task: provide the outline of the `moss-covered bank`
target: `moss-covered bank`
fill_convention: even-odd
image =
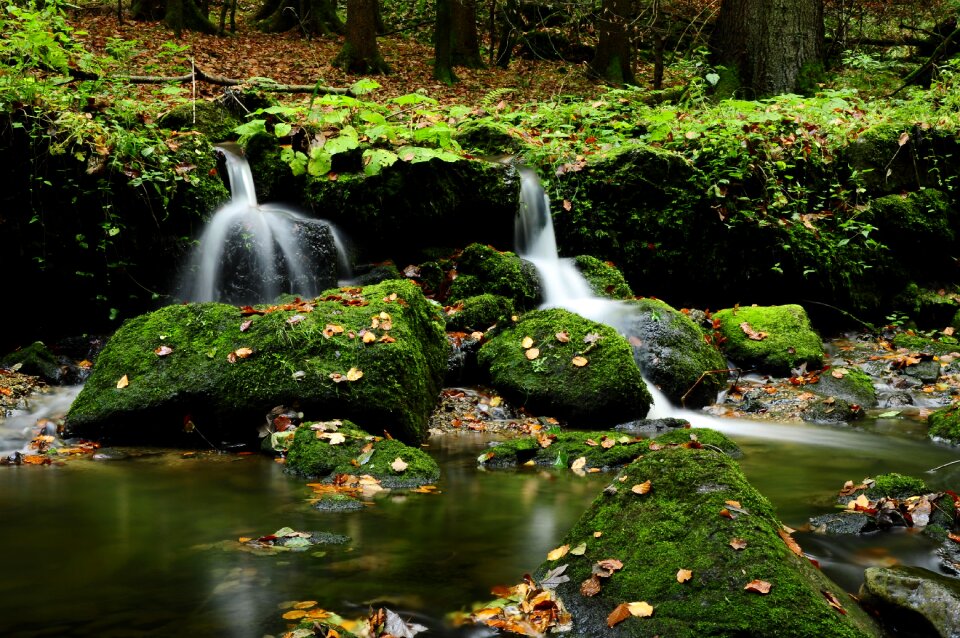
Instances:
[[[572,547],[586,542],[585,554],[542,563],[536,574],[541,577],[549,570],[566,563],[568,580],[555,590],[573,616],[573,635],[585,637],[660,636],[699,638],[705,636],[851,637],[878,635],[867,616],[838,587],[826,579],[805,557],[794,554],[781,536],[782,529],[771,504],[747,482],[736,462],[710,448],[667,447],[646,453],[621,471],[562,541]],[[591,579],[597,561],[614,558],[624,565],[609,577],[598,579],[602,590],[592,597],[581,594],[581,584]],[[610,629],[607,618],[620,603],[644,601],[653,607],[652,617],[629,617]],[[754,579],[772,585],[767,595],[744,589]],[[832,608],[824,591],[836,596],[847,615]],[[690,570],[690,579],[679,583],[678,570]],[[649,481],[649,491],[633,488]]]
[[[747,306],[721,310],[714,314],[714,318],[720,322],[720,332],[725,339],[720,346],[734,363],[752,369],[782,376],[789,376],[792,370],[804,364],[811,370],[820,368],[823,363],[823,349],[821,339],[812,328],[804,308],[798,305],[786,305],[769,307]]]
[[[651,398],[626,340],[612,329],[561,309],[536,310],[523,316],[517,324],[499,334],[480,348],[479,364],[489,372],[493,385],[518,405],[524,405],[535,413],[554,416],[577,427],[600,429],[645,417],[651,403]]]
[[[295,304],[286,309],[261,307],[262,314],[245,315],[240,308],[214,303],[172,305],[125,322],[104,349],[91,376],[67,415],[67,427],[76,435],[113,441],[186,442],[196,439],[182,432],[187,421],[211,440],[249,441],[269,410],[278,405],[298,405],[308,419],[350,418],[372,433],[388,433],[406,442],[419,442],[425,437],[427,420],[436,401],[446,362],[446,345],[441,320],[413,282],[396,280],[360,289],[332,290],[311,303],[313,310]]]

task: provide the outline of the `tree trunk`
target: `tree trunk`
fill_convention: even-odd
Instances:
[[[448,31],[451,39],[451,56],[454,65],[470,68],[483,68],[484,64],[481,56],[477,24],[477,9],[476,0],[451,0],[451,18],[452,28]]]
[[[332,64],[353,73],[365,74],[380,73],[389,73],[390,69],[380,54],[376,36],[377,30],[377,0],[347,0],[346,36],[343,47]]]
[[[523,19],[518,0],[505,0],[501,14],[501,27],[500,36],[496,59],[496,65],[505,70],[508,66],[519,35],[523,29]]]
[[[634,15],[634,0],[603,0],[600,15],[597,21],[598,43],[594,57],[589,66],[591,74],[615,86],[637,83],[633,71],[633,50],[630,41],[629,25]]]
[[[284,32],[298,27],[306,35],[341,35],[345,33],[345,25],[337,13],[335,0],[264,0],[254,17],[258,22],[258,29],[270,33]]]
[[[751,94],[740,96],[746,99],[808,90],[822,70],[823,60],[823,0],[723,0],[714,33],[713,44],[717,62],[737,72],[742,86],[750,90]]]
[[[217,31],[216,27],[200,9],[195,0],[134,0],[131,9],[131,17],[135,20],[163,20],[174,32],[175,36],[179,38],[183,30],[190,30],[213,34]]]
[[[436,17],[434,42],[435,46],[434,67],[434,78],[450,86],[458,80],[453,70],[452,30],[453,10],[452,6],[457,0],[436,0]]]

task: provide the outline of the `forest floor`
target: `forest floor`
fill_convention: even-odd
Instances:
[[[279,34],[264,33],[256,30],[248,19],[257,5],[241,2],[238,9],[237,34],[214,36],[185,31],[181,39],[176,40],[171,30],[160,22],[118,21],[112,6],[102,4],[73,11],[69,22],[78,31],[74,36],[92,52],[108,55],[111,50],[119,52],[117,73],[172,76],[190,73],[190,58],[203,71],[236,79],[269,78],[283,84],[314,84],[342,88],[349,87],[362,76],[348,74],[330,64],[340,50],[344,38],[335,36],[306,39],[296,30]],[[492,92],[499,90],[496,97],[514,103],[532,103],[550,100],[562,95],[591,99],[603,93],[607,87],[587,77],[585,63],[514,57],[507,70],[491,66],[481,69],[456,68],[459,81],[451,87],[433,79],[433,47],[425,40],[403,33],[378,38],[380,50],[393,72],[387,75],[368,76],[382,86],[371,96],[377,101],[419,91],[444,104],[477,105]],[[223,87],[198,84],[198,97],[211,98],[221,94]],[[147,88],[160,98],[157,84]],[[117,47],[117,39],[125,42]]]

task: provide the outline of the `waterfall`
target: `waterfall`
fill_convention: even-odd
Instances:
[[[180,296],[187,301],[218,301],[239,304],[272,302],[279,294],[289,293],[309,297],[337,284],[338,279],[350,276],[348,249],[342,235],[329,221],[308,217],[289,207],[277,204],[258,204],[251,168],[237,146],[225,144],[218,146],[224,157],[232,198],[214,213],[203,232],[187,267],[181,276]]]

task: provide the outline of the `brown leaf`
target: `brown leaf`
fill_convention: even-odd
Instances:
[[[769,594],[772,584],[766,581],[755,579],[744,586],[744,590],[763,595]]]
[[[591,597],[597,594],[601,591],[601,581],[595,574],[581,583],[580,590],[581,594],[586,597]]]
[[[641,495],[647,494],[651,488],[651,483],[649,479],[643,483],[632,485],[631,491],[636,494]]]
[[[831,370],[831,374],[834,378],[841,379],[849,374],[850,370],[845,368],[834,368]]]
[[[745,549],[748,545],[746,540],[739,538],[732,538],[728,544],[734,549],[739,551]]]
[[[555,338],[562,343],[566,343],[570,341],[570,337],[569,332],[563,331],[555,333]]]
[[[250,357],[254,351],[250,348],[242,347],[241,348],[237,348],[234,352],[237,358],[244,359]]]
[[[574,461],[571,465],[571,470],[577,471],[579,470],[583,470],[586,464],[586,458],[582,456]]]
[[[629,605],[626,602],[617,606],[610,614],[607,619],[607,623],[609,628],[613,627],[631,616]]]
[[[829,605],[845,616],[846,615],[846,611],[843,607],[838,598],[831,592],[827,590],[822,590],[822,593],[828,601]]]
[[[540,354],[540,350],[537,348],[530,348],[525,351],[525,355],[528,360],[533,360],[538,358]]]
[[[768,335],[764,332],[760,332],[756,331],[751,327],[749,323],[744,321],[739,324],[739,326],[749,339],[759,341],[765,339]]]
[[[901,134],[898,139],[898,145],[902,147],[903,146],[910,140],[910,135],[906,132],[901,133]]]
[[[676,579],[678,583],[683,583],[689,581],[692,577],[692,571],[685,569],[679,569],[676,575]]]
[[[129,384],[129,380],[127,375],[123,375],[118,381],[116,385],[117,389],[121,389],[126,388]]]
[[[602,448],[606,449],[610,449],[616,445],[616,440],[608,437],[604,436],[601,440],[600,444]]]
[[[722,508],[719,513],[721,517],[725,517],[730,519],[734,519],[734,516],[732,512],[726,508]]]
[[[574,366],[578,367],[582,367],[587,366],[588,362],[587,358],[580,356],[575,356],[571,361]]]
[[[618,559],[613,558],[603,559],[604,560],[597,561],[596,565],[604,570],[611,572],[611,573],[619,570],[623,568],[623,563]]]
[[[789,533],[782,529],[778,529],[778,534],[783,540],[791,551],[798,556],[802,556],[803,554],[801,547]]]

